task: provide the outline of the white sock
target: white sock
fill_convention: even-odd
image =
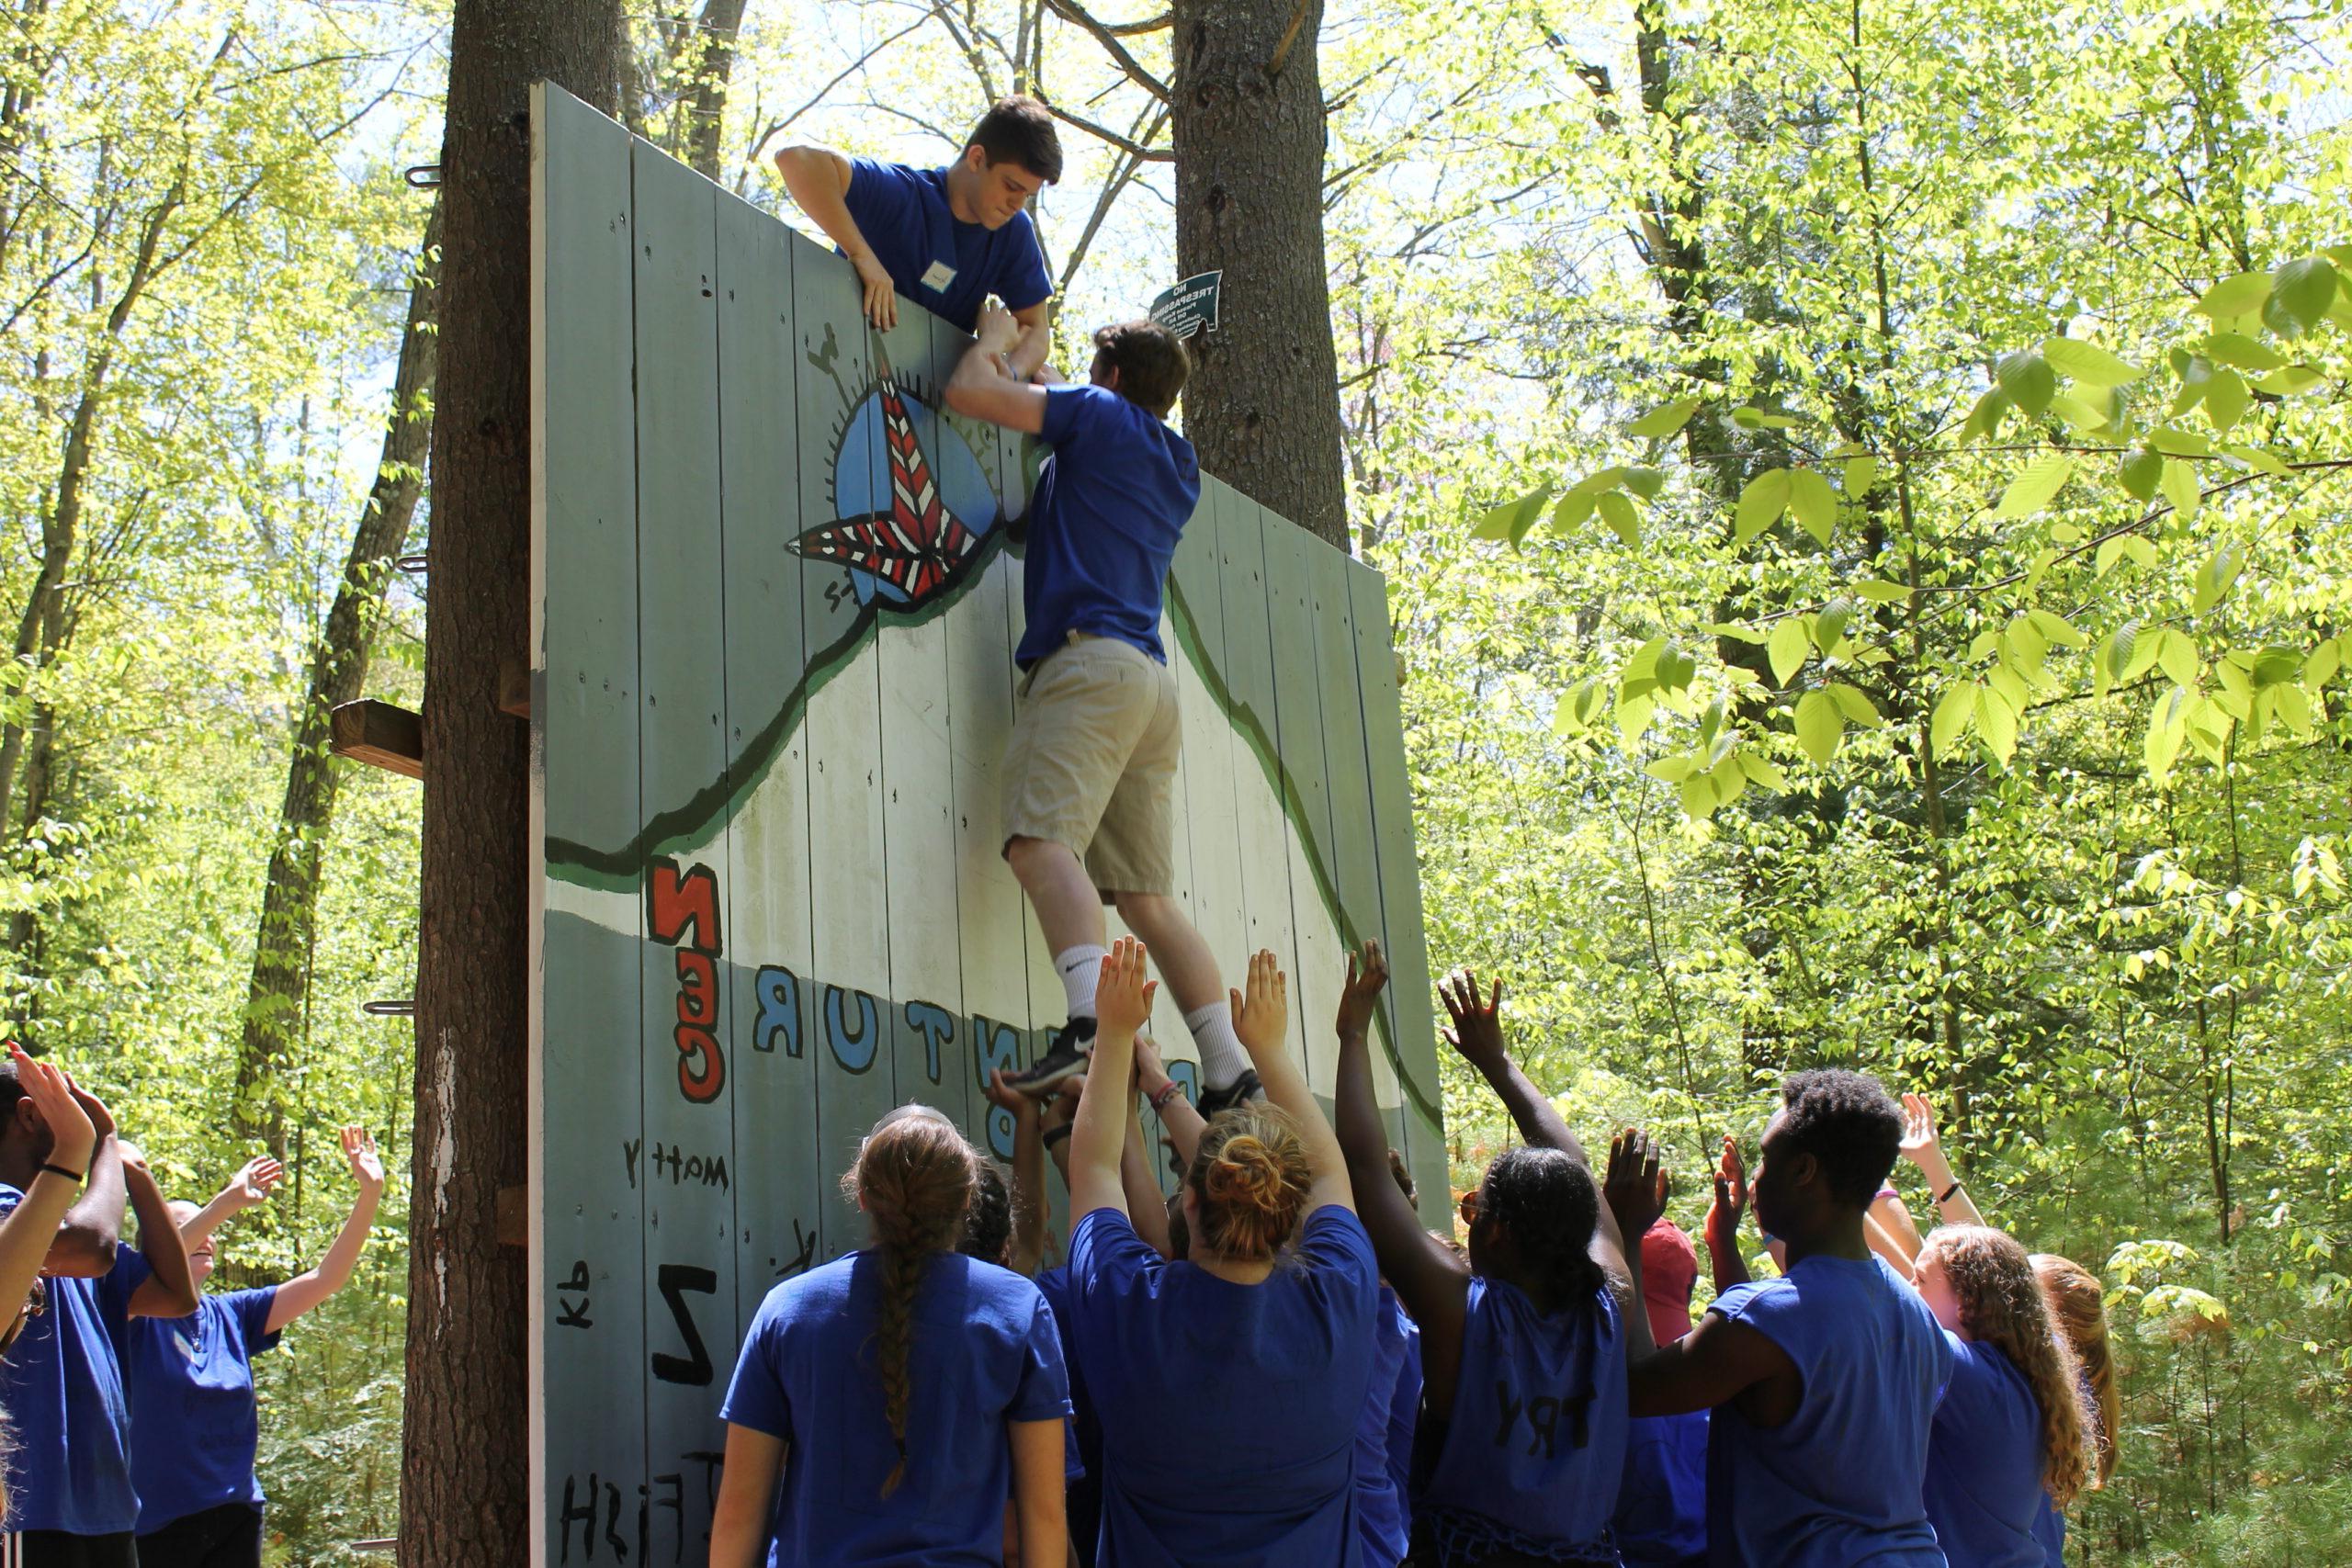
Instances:
[[[1055,954],[1054,964],[1065,987],[1068,1015],[1070,1019],[1097,1017],[1096,997],[1102,963],[1110,951],[1102,945],[1078,945]]]
[[[1198,1048],[1204,1089],[1219,1089],[1230,1087],[1251,1066],[1250,1058],[1233,1029],[1229,1003],[1220,1000],[1185,1013],[1185,1022]]]

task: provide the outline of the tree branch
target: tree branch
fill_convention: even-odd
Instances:
[[[1077,0],[1045,0],[1057,15],[1087,31],[1104,50],[1130,79],[1163,103],[1170,99],[1170,90],[1140,63],[1119,40],[1113,29],[1088,13]]]
[[[1172,163],[1175,157],[1172,150],[1148,146],[1112,130],[1071,114],[1054,105],[1046,104],[1047,111],[1055,118],[1088,132],[1137,161]]]

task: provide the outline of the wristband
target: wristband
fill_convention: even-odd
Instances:
[[[39,1167],[40,1171],[62,1177],[77,1185],[83,1183],[86,1179],[86,1173],[76,1172],[58,1165],[45,1162]]]
[[[1148,1096],[1148,1100],[1155,1113],[1162,1112],[1172,1100],[1182,1093],[1182,1085],[1172,1078],[1159,1090]]]
[[[1891,1186],[1882,1186],[1874,1196],[1873,1202],[1884,1199],[1900,1199],[1900,1193]]]
[[[1956,1179],[1937,1199],[1939,1206],[1948,1201],[1961,1190],[1962,1183],[1960,1179]]]
[[[1069,1138],[1073,1129],[1074,1123],[1063,1123],[1046,1129],[1041,1134],[1040,1140],[1043,1146],[1049,1148]]]

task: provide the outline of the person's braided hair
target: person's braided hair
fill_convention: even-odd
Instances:
[[[1305,1149],[1290,1119],[1276,1107],[1250,1100],[1213,1119],[1202,1136],[1184,1179],[1196,1201],[1200,1233],[1191,1239],[1200,1248],[1234,1261],[1268,1260],[1287,1243],[1301,1221],[1313,1176]]]
[[[1596,1310],[1606,1275],[1589,1251],[1600,1214],[1600,1192],[1589,1172],[1562,1149],[1523,1146],[1506,1150],[1490,1163],[1481,1184],[1476,1224],[1507,1229],[1516,1252],[1555,1305],[1587,1313]]]
[[[2118,1460],[2117,1436],[2120,1416],[2120,1394],[2109,1346],[2102,1285],[2097,1276],[2071,1259],[2057,1255],[2035,1254],[2029,1257],[2060,1329],[2075,1357],[2078,1381],[2096,1422],[2096,1470],[2086,1489],[2101,1490],[2113,1472]]]
[[[976,1160],[977,1182],[957,1249],[965,1255],[993,1265],[1003,1265],[1008,1258],[1013,1224],[1010,1186],[993,1161],[979,1156]]]
[[[874,1335],[887,1424],[897,1450],[897,1461],[881,1486],[880,1496],[889,1497],[904,1480],[907,1467],[906,1430],[911,1393],[910,1369],[915,1303],[926,1266],[933,1255],[955,1250],[978,1182],[979,1161],[961,1134],[938,1111],[908,1105],[885,1115],[865,1140],[854,1166],[842,1179],[843,1190],[863,1207],[871,1224],[874,1247],[883,1263],[880,1299]]]
[[[1962,1328],[1972,1339],[1996,1346],[2026,1380],[2041,1412],[2043,1485],[2053,1504],[2063,1510],[2084,1488],[2089,1475],[2086,1433],[2074,1356],[2023,1247],[2004,1233],[1984,1226],[1946,1225],[1930,1232],[1921,1256],[1940,1261],[1957,1296]]]

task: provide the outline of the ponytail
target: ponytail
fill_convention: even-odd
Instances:
[[[2056,1255],[2033,1254],[2030,1259],[2056,1323],[2075,1358],[2078,1381],[2095,1424],[2096,1470],[2086,1489],[2103,1489],[2118,1461],[2117,1436],[2120,1416],[2120,1397],[2109,1345],[2101,1283],[2096,1276],[2070,1259]]]
[[[871,1223],[874,1245],[882,1264],[880,1297],[873,1337],[888,1427],[897,1450],[897,1461],[880,1487],[886,1499],[904,1482],[907,1467],[906,1432],[911,1394],[910,1366],[915,1303],[926,1266],[933,1255],[952,1251],[961,1236],[978,1176],[978,1160],[959,1132],[937,1111],[909,1105],[885,1115],[865,1140],[854,1168],[842,1179],[844,1192],[863,1206]]]
[[[1303,1215],[1312,1174],[1302,1142],[1289,1118],[1276,1108],[1251,1101],[1216,1116],[1202,1136],[1185,1179],[1197,1201],[1201,1233],[1191,1239],[1198,1247],[1235,1261],[1268,1260],[1290,1240]]]
[[[2086,1458],[2086,1427],[2074,1356],[2023,1248],[2012,1237],[1987,1226],[1941,1226],[1932,1232],[1922,1253],[1941,1261],[1958,1299],[1962,1327],[1971,1338],[1996,1346],[2026,1380],[2040,1410],[2043,1485],[2056,1507],[2064,1508],[2085,1487],[2091,1471]]]

